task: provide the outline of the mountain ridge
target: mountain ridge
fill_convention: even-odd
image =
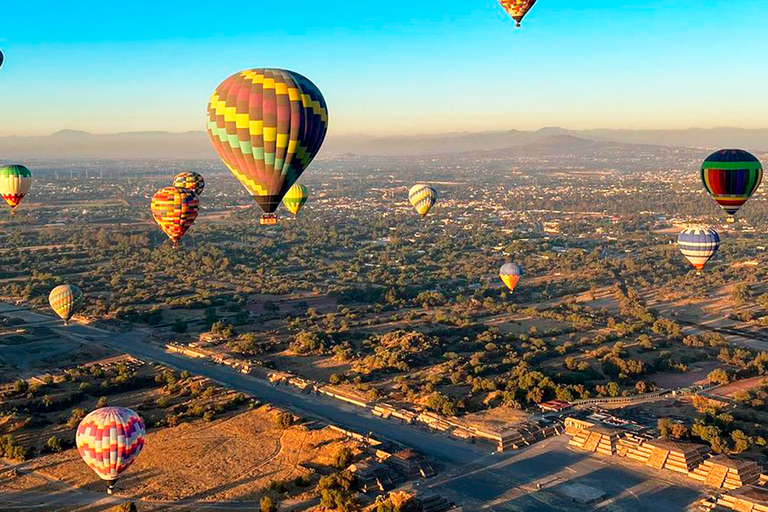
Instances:
[[[648,130],[614,129],[570,130],[559,127],[548,127],[533,131],[512,130],[500,131],[462,132],[407,136],[373,136],[361,134],[329,136],[320,156],[332,156],[352,154],[362,156],[428,156],[511,149],[539,143],[549,137],[562,137],[548,140],[553,149],[560,144],[573,145],[575,137],[581,140],[657,146],[716,149],[726,147],[739,147],[758,152],[768,151],[768,129],[715,128],[709,129],[694,128],[681,130]],[[0,160],[103,158],[132,159],[217,159],[205,131],[174,132],[149,131],[108,134],[93,134],[79,130],[61,130],[47,136],[0,136]]]

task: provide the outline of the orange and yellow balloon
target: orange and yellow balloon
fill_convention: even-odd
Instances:
[[[514,291],[518,284],[523,274],[522,268],[518,265],[514,263],[506,263],[500,270],[500,278],[510,291]]]
[[[151,211],[154,219],[163,231],[171,240],[174,246],[178,246],[180,240],[192,225],[197,217],[198,213],[199,201],[197,195],[192,190],[176,187],[168,187],[160,190],[153,196],[151,204]]]
[[[520,27],[524,18],[536,3],[537,0],[499,0],[500,4],[515,21],[516,23],[516,27]]]

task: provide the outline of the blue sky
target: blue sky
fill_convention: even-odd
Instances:
[[[518,31],[495,0],[401,1],[295,0],[291,2],[243,2],[149,1],[114,2],[40,0],[4,4],[0,21],[0,46],[7,58],[0,72],[0,135],[46,134],[65,128],[101,133],[150,130],[203,130],[207,98],[219,82],[231,74],[248,67],[283,67],[304,73],[322,89],[331,109],[331,133],[404,134],[563,126],[569,128],[672,128],[734,126],[749,128],[768,127],[768,45],[765,34],[768,18],[766,0],[594,0],[540,0]]]

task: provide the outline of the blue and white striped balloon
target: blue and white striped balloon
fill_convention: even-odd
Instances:
[[[698,270],[702,270],[707,263],[718,251],[720,244],[720,238],[717,232],[713,229],[706,227],[695,227],[686,229],[678,236],[678,245],[682,253],[691,264]]]

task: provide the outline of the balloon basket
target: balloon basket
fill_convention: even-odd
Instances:
[[[263,226],[270,226],[278,224],[277,215],[273,214],[265,214],[261,216],[259,223]]]
[[[729,224],[735,224],[736,222],[736,218],[732,216],[730,218],[729,216],[726,222]]]

